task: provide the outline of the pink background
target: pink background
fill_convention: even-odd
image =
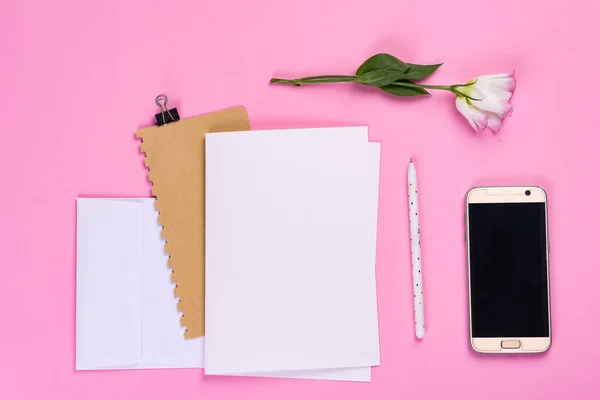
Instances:
[[[442,0],[419,1],[297,0],[212,1],[156,0],[87,2],[71,0],[40,1],[3,1],[0,13],[0,204],[2,271],[0,282],[0,398],[93,399],[367,399],[454,398],[516,399],[599,398],[600,347],[592,344],[600,331],[599,200],[598,47],[600,7],[597,2]],[[75,373],[75,199],[79,196],[148,196],[151,190],[133,132],[153,121],[155,95],[165,91],[184,117],[237,105],[247,106],[253,129],[368,124],[372,140],[383,141],[377,267],[382,366],[374,369],[371,384],[243,378],[205,377],[200,370],[97,372]],[[554,345],[547,354],[536,356],[479,356],[469,350],[465,258],[463,239],[463,202],[465,191],[477,184],[536,184],[547,188],[550,202],[551,280]],[[398,99],[351,84],[296,88],[268,86],[269,78],[331,73],[351,74],[366,57],[384,50],[412,63],[446,62],[429,82],[443,84],[463,83],[478,75],[515,70],[518,81],[513,114],[499,134],[475,134],[455,109],[452,95],[437,91],[432,98]],[[420,177],[427,335],[421,343],[414,338],[405,178],[408,157],[415,157]]]

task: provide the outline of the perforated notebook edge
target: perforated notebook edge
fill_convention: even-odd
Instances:
[[[184,307],[178,294],[178,285],[175,272],[175,268],[172,264],[172,256],[168,249],[168,234],[165,234],[165,228],[161,211],[159,195],[156,192],[152,175],[153,175],[148,160],[148,152],[144,150],[143,142],[144,143],[142,135],[137,131],[136,136],[140,141],[139,147],[141,152],[144,156],[144,165],[147,171],[147,176],[151,186],[152,195],[155,199],[154,206],[158,214],[158,223],[161,228],[161,238],[165,241],[164,250],[168,257],[168,261],[167,263],[170,270],[170,276],[171,282],[174,286],[173,291],[174,296],[177,301],[177,310],[179,314],[181,327],[185,329],[184,336],[185,339],[190,339],[196,337],[190,335],[188,328],[184,320]]]

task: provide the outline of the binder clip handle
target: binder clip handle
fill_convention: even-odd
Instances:
[[[160,113],[155,114],[155,117],[157,125],[160,126],[173,122],[181,120],[176,108],[168,109],[168,97],[164,94],[159,94],[155,99],[155,103],[160,109]]]

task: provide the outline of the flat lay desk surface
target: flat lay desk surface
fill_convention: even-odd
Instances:
[[[4,4],[0,16],[0,111],[0,210],[3,277],[0,281],[0,355],[0,398],[93,399],[342,399],[456,398],[516,399],[597,398],[599,389],[600,272],[597,233],[600,222],[598,175],[600,168],[597,94],[600,84],[597,68],[600,5],[596,2],[524,2],[513,0],[496,3],[473,0],[441,1],[276,0],[236,1],[108,1],[92,3],[67,0],[50,2],[29,0]],[[152,124],[155,95],[165,92],[184,118],[241,104],[247,108],[253,129],[368,125],[371,141],[381,141],[381,175],[377,253],[377,273],[381,366],[373,369],[372,383],[357,383],[233,377],[204,377],[201,370],[105,371],[75,372],[75,201],[78,196],[150,196],[150,186],[134,134],[137,128]],[[488,184],[541,185],[548,191],[549,213],[553,346],[547,354],[530,356],[481,356],[470,351],[468,340],[467,287],[464,242],[464,195],[471,186]],[[268,85],[271,76],[295,77],[305,75],[352,73],[363,60],[377,52],[388,52],[415,63],[445,63],[430,81],[441,84],[463,83],[479,75],[515,70],[517,79],[513,113],[496,137],[490,132],[475,134],[455,108],[451,94],[437,91],[431,98],[407,99],[389,97],[349,83],[298,88]],[[427,336],[419,342],[414,333],[405,165],[412,156],[418,164]]]

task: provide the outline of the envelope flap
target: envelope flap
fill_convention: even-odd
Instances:
[[[140,362],[142,355],[142,305],[141,301],[142,235],[142,218],[143,206],[141,202],[106,199],[77,199],[77,299],[76,322],[76,370],[117,368],[134,365]]]

